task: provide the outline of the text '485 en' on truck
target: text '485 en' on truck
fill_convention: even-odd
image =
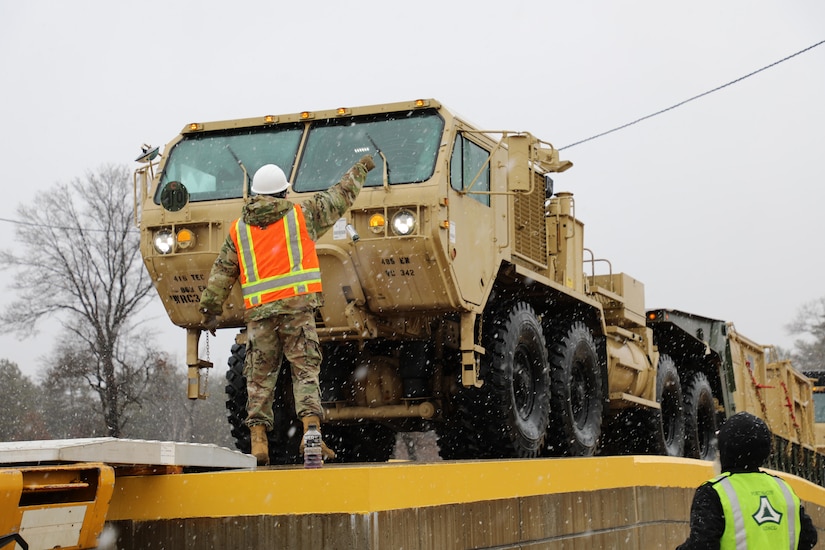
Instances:
[[[735,332],[725,323],[674,311],[645,312],[643,284],[626,274],[612,272],[611,263],[596,258],[584,245],[584,225],[576,216],[572,193],[554,191],[551,175],[571,167],[550,144],[524,132],[480,131],[433,99],[423,100],[188,125],[162,152],[146,147],[135,175],[143,256],[172,322],[186,329],[191,398],[199,397],[199,370],[212,366],[197,355],[201,331],[198,303],[212,264],[234,219],[247,199],[250,175],[267,162],[281,166],[293,184],[288,198],[297,202],[331,186],[365,153],[374,152],[377,165],[352,207],[318,243],[325,301],[316,319],[324,354],[321,376],[325,438],[343,461],[380,461],[390,458],[397,432],[436,429],[440,454],[445,459],[592,455],[596,453],[641,452],[711,458],[717,422],[736,410],[736,365],[729,344]],[[274,407],[276,422],[269,446],[273,463],[296,462],[299,437],[288,376],[281,376]],[[229,363],[226,406],[239,449],[249,452],[249,433],[244,425],[246,393],[242,372],[245,334],[240,330]],[[220,328],[243,328],[243,300],[237,284],[220,317]],[[787,439],[813,453],[812,442]]]

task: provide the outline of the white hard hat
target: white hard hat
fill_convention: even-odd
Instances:
[[[290,185],[282,169],[274,164],[265,164],[256,171],[253,177],[251,189],[253,193],[260,194],[276,194],[285,191]]]

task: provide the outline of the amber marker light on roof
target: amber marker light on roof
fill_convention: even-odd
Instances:
[[[197,123],[189,123],[188,127],[190,131],[195,131],[202,130],[203,128],[203,124]]]
[[[419,99],[415,100],[415,107],[428,107],[430,103],[428,102],[430,101],[422,99]]]
[[[305,111],[300,113],[300,118],[303,120],[307,120],[315,118],[313,113],[308,111]]]
[[[338,116],[346,116],[351,114],[351,109],[342,107],[338,108],[336,112]]]
[[[277,117],[272,115],[267,115],[265,116],[264,117],[264,122],[267,124],[277,123],[278,119]]]

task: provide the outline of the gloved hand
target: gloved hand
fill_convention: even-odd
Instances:
[[[358,162],[364,166],[368,172],[375,168],[375,163],[373,160],[372,155],[364,155]]]
[[[219,323],[218,316],[207,312],[202,312],[201,325],[204,329],[209,331],[214,337],[215,331]]]

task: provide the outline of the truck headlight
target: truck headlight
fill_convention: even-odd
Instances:
[[[167,254],[174,251],[175,237],[172,231],[167,229],[156,231],[153,242],[154,247],[157,252],[161,254]]]
[[[405,236],[411,234],[414,230],[416,225],[414,214],[408,210],[400,210],[394,214],[391,220],[391,226],[395,235]]]

